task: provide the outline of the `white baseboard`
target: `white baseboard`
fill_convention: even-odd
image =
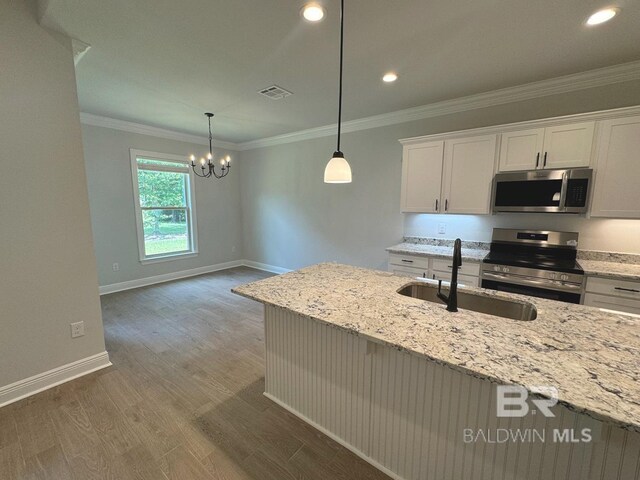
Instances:
[[[109,359],[108,352],[104,352],[73,362],[69,363],[53,369],[13,383],[0,388],[0,407],[4,406],[69,381],[112,365]]]
[[[286,273],[292,271],[292,270],[262,263],[248,260],[243,260],[243,265],[249,267],[260,270],[268,272],[277,274],[281,274]]]
[[[228,262],[213,265],[175,272],[128,281],[102,286],[100,286],[99,291],[100,295],[108,294],[141,287],[162,283],[169,281],[190,277],[232,268],[244,265],[242,259]]]
[[[99,294],[103,295],[157,284],[179,279],[220,271],[241,266],[245,266],[277,274],[287,273],[292,270],[248,260],[236,260],[214,265],[186,270],[155,276],[112,284],[99,287]]]

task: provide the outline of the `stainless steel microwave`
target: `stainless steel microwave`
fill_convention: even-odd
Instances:
[[[583,213],[587,211],[593,173],[592,169],[581,168],[583,169],[539,170],[495,174],[494,180],[492,202],[494,212],[532,212],[555,213]]]

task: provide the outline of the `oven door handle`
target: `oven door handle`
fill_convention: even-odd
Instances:
[[[497,274],[492,272],[483,271],[482,278],[501,281],[509,283],[524,285],[530,285],[549,290],[574,291],[582,291],[582,284],[565,283],[553,281],[541,281],[533,279],[529,277],[524,277],[512,275]]]

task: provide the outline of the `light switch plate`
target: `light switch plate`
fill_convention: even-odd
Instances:
[[[442,223],[439,223],[438,226],[438,234],[446,234],[446,224]]]

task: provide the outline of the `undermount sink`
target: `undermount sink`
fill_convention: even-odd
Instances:
[[[515,320],[530,321],[536,319],[537,313],[535,306],[529,303],[522,303],[499,298],[479,295],[458,290],[457,296],[459,308],[496,316]],[[397,292],[402,295],[439,304],[444,304],[437,296],[438,291],[436,286],[423,283],[416,283],[405,286]],[[445,295],[448,294],[448,289],[441,289]]]

